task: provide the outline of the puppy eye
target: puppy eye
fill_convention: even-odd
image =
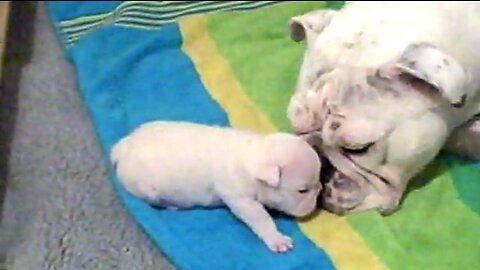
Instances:
[[[310,190],[307,188],[301,188],[303,189],[299,189],[298,192],[302,194],[306,193]]]

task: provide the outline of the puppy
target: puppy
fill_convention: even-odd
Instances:
[[[316,201],[321,188],[319,177],[321,162],[315,150],[306,142],[297,136],[285,133],[278,133],[266,135],[232,128],[208,126],[194,123],[154,121],[142,125],[130,134],[119,141],[112,149],[111,158],[120,180],[128,192],[152,205],[169,208],[184,209],[195,207],[214,207],[227,206],[234,215],[245,224],[274,252],[285,252],[293,248],[293,242],[291,238],[279,232],[267,209],[274,209],[296,217],[303,217],[312,213],[316,208]]]

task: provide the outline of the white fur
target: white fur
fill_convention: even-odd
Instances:
[[[343,9],[337,12],[332,16],[330,11],[324,11],[328,16],[328,25],[324,26],[324,18],[314,11],[319,19],[316,23],[322,26],[322,32],[312,33],[311,44],[307,45],[301,71],[299,75],[297,93],[310,90],[304,81],[321,67],[359,67],[376,69],[399,58],[411,44],[422,42],[429,43],[439,47],[444,53],[453,58],[465,69],[465,91],[473,95],[476,101],[474,105],[457,113],[459,118],[469,117],[480,111],[480,103],[478,95],[480,82],[480,52],[477,47],[480,42],[480,33],[471,30],[480,28],[480,2],[397,2],[393,1],[383,2],[358,2],[352,1]],[[292,22],[303,22],[304,17],[309,18],[309,23],[315,25],[314,19],[307,17],[312,15],[308,13],[292,18]]]
[[[346,211],[377,209],[386,213],[396,210],[408,182],[429,163],[444,148],[466,153],[472,157],[480,157],[480,139],[477,124],[467,124],[480,110],[480,32],[474,30],[480,28],[480,2],[374,2],[349,2],[340,11],[315,11],[293,17],[291,23],[292,37],[304,37],[306,49],[298,80],[297,88],[291,99],[287,112],[289,118],[296,131],[308,135],[318,135],[326,154],[337,169],[358,183],[368,194],[363,202]],[[390,87],[397,92],[397,96],[386,94],[375,101],[359,99],[355,102],[342,103],[341,93],[350,86],[374,92],[374,88],[386,87],[385,83],[374,86],[365,83],[365,78],[379,74],[389,79]],[[360,148],[368,142],[376,142],[368,152],[347,157],[338,150],[342,148]],[[407,74],[426,82],[418,84],[410,84],[401,80],[399,74]],[[339,129],[330,128],[334,120],[341,124]],[[385,178],[390,184],[385,184],[378,176]],[[460,143],[466,136],[469,142]]]
[[[292,240],[279,232],[264,207],[276,209],[295,216],[304,216],[312,213],[316,207],[316,199],[321,187],[319,182],[320,160],[313,148],[301,139],[293,135],[282,133],[268,135],[221,127],[216,127],[184,122],[171,122],[155,121],[143,125],[117,143],[112,150],[111,159],[124,186],[129,192],[153,205],[182,209],[194,207],[217,207],[225,205],[241,220],[247,224],[265,243],[273,251],[282,252],[292,248]],[[300,193],[301,188],[308,190]]]

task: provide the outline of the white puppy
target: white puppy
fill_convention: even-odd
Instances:
[[[283,133],[265,135],[252,132],[223,127],[216,127],[184,122],[173,122],[155,121],[143,125],[120,141],[113,147],[111,158],[116,167],[117,173],[126,190],[153,205],[171,208],[212,207],[227,206],[233,214],[246,224],[273,252],[285,252],[293,247],[293,240],[279,232],[273,220],[266,209],[271,208],[298,217],[307,216],[315,210],[317,197],[321,189],[319,178],[321,163],[315,150],[302,139],[294,135]]]

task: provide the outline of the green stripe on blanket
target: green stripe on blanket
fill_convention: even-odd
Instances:
[[[401,210],[391,217],[382,217],[373,213],[366,213],[349,217],[350,222],[364,237],[378,255],[393,269],[480,269],[480,242],[478,237],[480,232],[480,216],[467,207],[463,202],[458,199],[458,193],[454,186],[450,168],[440,158],[414,180],[412,186],[417,186],[407,196]]]
[[[298,68],[303,57],[303,47],[296,44],[288,39],[288,22],[291,17],[316,9],[325,7],[325,2],[307,2],[303,1],[293,5],[276,5],[246,13],[238,14],[233,17],[227,13],[218,13],[210,16],[208,26],[211,37],[215,40],[221,52],[231,65],[246,94],[254,101],[276,126],[283,130],[291,130],[285,114],[285,110],[289,97],[293,94]],[[248,31],[237,31],[243,27]],[[251,61],[247,59],[257,59],[257,61]],[[268,21],[261,18],[270,18]],[[270,17],[269,14],[277,14]]]

